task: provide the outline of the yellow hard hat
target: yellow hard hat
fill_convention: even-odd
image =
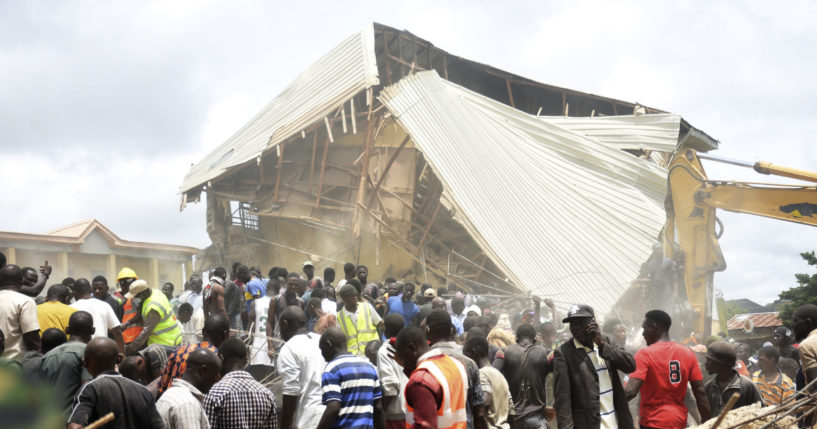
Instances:
[[[125,268],[122,268],[118,275],[116,279],[118,281],[124,278],[131,278],[138,279],[138,277],[135,272],[135,271],[130,268],[126,267],[123,267]]]

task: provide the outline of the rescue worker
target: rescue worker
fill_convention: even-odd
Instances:
[[[132,282],[126,297],[133,301],[134,307],[141,308],[141,315],[144,325],[141,333],[126,348],[126,355],[132,355],[146,343],[150,345],[155,344],[166,346],[178,346],[182,333],[171,306],[165,295],[159,290],[153,290],[143,279]]]
[[[406,410],[406,428],[424,428],[433,427],[443,429],[463,429],[467,428],[466,403],[468,380],[465,366],[456,359],[429,348],[426,336],[420,328],[411,326],[401,330],[396,339],[395,356],[402,364],[404,373],[409,377],[404,391]]]
[[[142,317],[139,314],[139,308],[134,307],[132,299],[126,297],[129,291],[131,284],[139,278],[132,268],[123,267],[117,277],[117,281],[121,289],[116,295],[122,302],[123,314],[121,322],[122,334],[125,344],[131,344],[139,335],[143,329]]]
[[[340,295],[344,305],[337,315],[338,320],[338,324],[346,336],[347,340],[347,349],[350,353],[361,356],[364,355],[365,346],[369,341],[379,340],[378,330],[382,325],[382,320],[371,304],[365,301],[361,303],[358,302],[358,291],[353,285],[347,284],[342,287],[340,291]]]

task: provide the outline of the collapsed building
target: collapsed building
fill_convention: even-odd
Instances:
[[[437,285],[450,284],[485,294],[513,295],[531,292],[551,298],[562,306],[585,301],[604,315],[637,275],[665,221],[664,203],[667,191],[667,163],[680,144],[701,151],[716,149],[718,143],[676,115],[646,106],[543,84],[484,64],[457,57],[408,32],[375,23],[348,38],[301,73],[288,86],[232,137],[191,167],[181,186],[181,208],[206,196],[207,230],[213,244],[200,254],[200,269],[241,261],[248,265],[298,267],[307,258],[314,262],[318,273],[327,265],[339,271],[345,261],[367,264],[372,279],[388,276]]]

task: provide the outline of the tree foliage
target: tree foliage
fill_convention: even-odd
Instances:
[[[790,326],[793,313],[799,306],[806,304],[817,304],[817,273],[811,274],[799,273],[795,275],[798,285],[780,293],[779,295],[781,299],[791,301],[782,307],[780,317],[785,325]],[[808,265],[817,268],[817,258],[814,251],[801,253],[800,255],[806,261]]]

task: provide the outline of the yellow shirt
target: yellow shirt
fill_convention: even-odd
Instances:
[[[77,310],[69,306],[57,301],[50,301],[37,306],[37,315],[40,328],[40,336],[46,330],[50,328],[56,328],[65,332],[66,328],[68,325],[70,316]]]
[[[778,376],[773,382],[767,382],[761,371],[756,371],[753,375],[752,379],[762,396],[766,405],[779,405],[784,401],[795,395],[795,385],[790,378],[780,372]]]

